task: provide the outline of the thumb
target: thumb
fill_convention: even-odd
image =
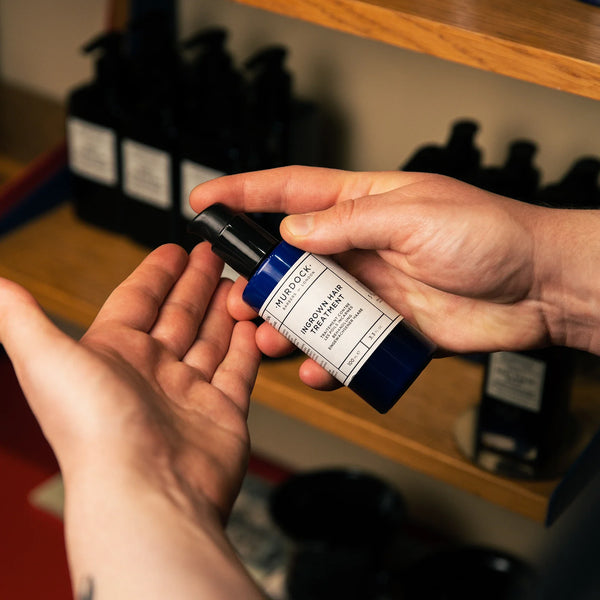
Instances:
[[[287,242],[304,250],[322,254],[332,254],[354,249],[383,249],[390,248],[393,234],[398,231],[399,219],[394,214],[393,205],[385,201],[386,194],[376,195],[339,202],[324,211],[290,215],[283,220],[281,226],[281,234]]]
[[[0,342],[4,347],[14,367],[21,386],[37,416],[38,408],[32,400],[36,397],[30,393],[35,385],[35,374],[42,370],[44,365],[52,361],[52,357],[63,355],[64,349],[74,343],[69,337],[58,329],[48,318],[30,293],[14,282],[0,278]]]

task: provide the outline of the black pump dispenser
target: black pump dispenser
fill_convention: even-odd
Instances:
[[[222,97],[227,101],[231,100],[235,92],[239,95],[241,91],[241,77],[234,67],[232,58],[226,48],[228,35],[226,29],[216,27],[202,30],[182,43],[182,50],[194,52],[194,56],[190,63],[189,68],[190,86],[204,92],[204,98],[195,99],[195,102]]]
[[[186,56],[185,67],[185,84],[183,116],[179,134],[180,152],[179,178],[181,183],[179,203],[181,240],[186,248],[196,243],[186,233],[186,226],[195,216],[189,205],[189,194],[194,187],[212,178],[245,170],[245,139],[244,130],[246,114],[243,81],[226,46],[228,31],[219,27],[212,27],[200,31],[182,43],[182,50]]]
[[[209,66],[215,66],[219,64],[226,67],[231,66],[231,60],[229,56],[225,51],[225,43],[227,39],[227,32],[224,28],[216,27],[212,27],[198,32],[183,42],[181,47],[185,50],[200,48],[200,55],[196,58],[195,62],[199,64],[205,63]],[[205,67],[200,67],[200,71],[205,71]]]
[[[209,207],[202,212],[192,221],[188,227],[189,232],[211,243],[213,252],[221,258],[232,268],[248,280],[260,265],[270,254],[280,241],[254,222],[243,213],[236,214],[222,204],[216,204]]]
[[[290,130],[292,114],[292,77],[285,67],[287,49],[282,46],[271,46],[259,51],[246,62],[245,66],[250,75],[249,91],[251,116],[254,122],[252,126],[252,143],[257,144],[258,154],[253,159],[257,163],[250,168],[270,168],[289,164],[290,144]]]
[[[596,209],[600,207],[600,188],[598,184],[598,179],[600,172],[600,160],[593,156],[588,156],[577,159],[564,177],[558,182],[550,184],[541,190],[537,197],[537,201],[541,204],[553,207],[563,208]]]
[[[184,126],[181,131],[184,156],[195,162],[226,173],[239,172],[243,170],[241,151],[245,115],[243,82],[241,75],[234,66],[232,58],[226,47],[227,31],[221,28],[210,28],[201,31],[184,42],[182,48],[195,54],[186,67],[186,80],[184,115]]]
[[[505,163],[500,167],[490,167],[482,170],[477,182],[477,186],[495,193],[522,201],[533,203],[537,192],[540,178],[540,173],[533,161],[537,148],[533,142],[524,139],[513,141],[510,145]]]
[[[293,146],[300,145],[297,140],[292,140],[292,122],[295,104],[292,89],[292,77],[284,65],[289,51],[283,46],[275,45],[260,49],[245,62],[245,67],[248,73],[248,155],[247,170],[267,169],[291,164]],[[270,232],[274,234],[278,231],[283,215],[276,213],[253,213],[252,217]]]
[[[122,231],[123,222],[123,206],[120,188],[120,147],[119,140],[126,99],[124,64],[122,52],[122,35],[115,31],[95,37],[81,49],[85,54],[96,57],[94,80],[71,91],[68,102],[67,134],[73,198],[76,214],[85,221],[116,231]]]
[[[474,139],[479,127],[477,122],[469,119],[462,119],[453,123],[446,145],[442,146],[433,144],[424,146],[418,149],[400,169],[406,171],[435,173],[449,176],[470,183],[474,181],[480,166],[481,152],[475,144]]]
[[[100,35],[88,42],[82,49],[84,53],[90,55],[98,51],[99,55],[95,63],[95,79],[94,83],[100,86],[109,94],[115,90],[121,82],[123,68],[122,51],[122,34],[116,31],[112,31]]]
[[[125,227],[128,234],[138,242],[151,247],[167,242],[177,242],[179,237],[178,211],[174,200],[179,197],[177,169],[179,147],[178,122],[179,106],[181,99],[181,68],[170,20],[165,13],[148,12],[131,23],[126,33],[130,85],[135,89],[123,128],[122,152],[123,160],[123,193],[126,200]]]
[[[232,58],[226,48],[227,30],[220,28],[210,28],[199,32],[182,43],[183,50],[193,52],[193,57],[186,69],[186,119],[196,135],[209,136],[218,141],[217,137],[226,138],[229,144],[234,135],[239,137],[244,115],[243,104],[243,88],[241,75],[234,67]],[[227,172],[231,172],[228,165],[222,165],[222,169]]]
[[[269,104],[261,106],[266,114],[272,114],[274,103],[278,104],[278,110],[273,111],[277,113],[286,104],[285,100],[291,97],[292,78],[285,66],[285,62],[288,52],[284,46],[270,46],[259,51],[247,60],[245,66],[254,76],[253,86],[257,100],[272,100]]]
[[[475,146],[474,139],[479,127],[475,121],[467,120],[462,120],[455,123],[453,127],[448,141],[445,148],[445,161],[446,163],[445,174],[467,182],[471,182],[479,169],[481,154],[480,150]]]

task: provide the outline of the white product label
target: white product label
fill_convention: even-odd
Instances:
[[[171,192],[171,158],[168,152],[127,139],[123,143],[123,185],[126,194],[130,196],[159,208],[169,209],[172,203]]]
[[[189,197],[191,192],[197,185],[218,177],[224,175],[224,172],[187,160],[183,160],[181,164],[181,203],[180,207],[182,215],[187,219],[192,220],[197,215],[190,206],[189,201]]]
[[[486,385],[487,394],[500,400],[533,412],[540,412],[546,366],[543,361],[531,357],[509,352],[497,352],[490,355],[490,360]]]
[[[70,117],[67,122],[67,139],[69,154],[69,165],[72,171],[81,176],[112,187],[117,184],[118,173],[116,135],[112,129],[94,124],[78,118]]]
[[[328,258],[305,253],[294,265],[271,293],[261,308],[260,315],[309,356],[345,385],[349,382],[393,328],[402,318],[399,314]]]

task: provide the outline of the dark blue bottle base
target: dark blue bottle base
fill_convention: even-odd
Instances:
[[[366,363],[354,377],[348,387],[360,396],[380,413],[385,413],[392,407],[430,361],[435,348],[434,344],[403,319],[386,337]],[[251,278],[243,294],[244,301],[258,311],[273,289],[286,274],[295,262],[301,257],[304,252],[282,241],[268,258],[259,268]]]
[[[403,319],[379,346],[351,381],[348,387],[360,396],[380,413],[385,413],[390,410],[430,361],[435,349],[434,344]]]

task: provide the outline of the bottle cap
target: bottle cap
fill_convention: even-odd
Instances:
[[[221,204],[214,204],[198,214],[188,227],[189,232],[211,243],[213,252],[221,258],[233,269],[248,280],[260,265],[280,242],[280,241],[265,230],[243,213],[238,214],[234,213],[227,207]]]

